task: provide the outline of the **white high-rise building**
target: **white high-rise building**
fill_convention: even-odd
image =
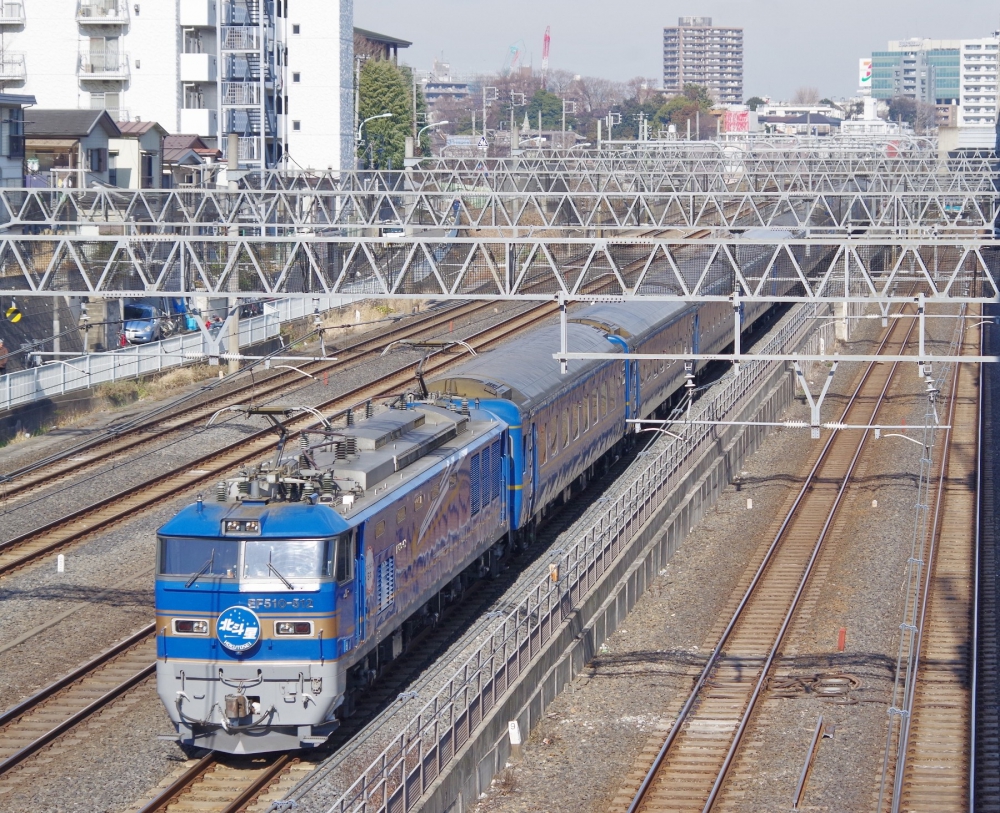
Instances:
[[[958,126],[963,127],[992,127],[997,120],[998,108],[998,75],[1000,75],[1000,32],[995,32],[991,37],[973,40],[961,40],[960,45],[960,92],[958,116]]]
[[[104,108],[119,120],[155,120],[169,132],[196,134],[226,150],[228,132],[238,134],[241,166],[252,169],[284,166],[323,169],[353,166],[353,0],[1,0],[0,5],[0,92],[34,94],[42,108]]]

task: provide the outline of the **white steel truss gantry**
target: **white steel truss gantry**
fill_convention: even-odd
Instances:
[[[363,295],[374,298],[540,300],[560,297],[567,301],[627,301],[639,299],[693,302],[733,299],[767,302],[830,301],[906,302],[919,294],[936,303],[1000,301],[1000,242],[989,238],[955,238],[920,235],[877,238],[845,235],[807,239],[755,234],[752,239],[738,236],[660,239],[638,238],[352,238],[305,235],[275,237],[18,235],[0,240],[0,295],[145,296],[153,293],[179,296],[234,295],[250,297],[336,295]]]
[[[315,190],[222,190],[0,189],[0,228],[12,232],[114,226],[128,233],[193,234],[240,229],[242,234],[286,233],[305,229],[317,231],[383,227],[444,230],[521,229],[523,234],[547,231],[674,229],[714,228],[729,229],[765,228],[806,229],[815,234],[862,228],[872,232],[924,229],[976,232],[997,227],[999,196],[994,192],[756,192],[499,192],[487,189],[389,191],[376,188],[367,191]]]

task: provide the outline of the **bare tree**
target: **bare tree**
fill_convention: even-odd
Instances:
[[[637,100],[639,104],[643,104],[661,93],[657,88],[658,79],[637,76],[627,82],[625,86],[627,98],[633,98]]]
[[[601,115],[605,113],[613,106],[626,98],[624,84],[599,77],[582,77],[575,85],[581,104],[586,111]]]
[[[803,87],[796,88],[792,100],[792,104],[816,104],[820,99],[820,93],[817,87]]]
[[[919,135],[924,135],[936,129],[937,125],[937,110],[936,106],[922,101],[918,101],[916,107],[914,126],[915,133]]]
[[[576,75],[566,70],[557,69],[548,71],[546,79],[547,90],[556,95],[562,97],[569,97],[572,88],[576,81]]]

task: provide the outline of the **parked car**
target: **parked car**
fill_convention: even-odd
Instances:
[[[154,306],[143,303],[129,304],[124,305],[124,335],[129,344],[142,344],[160,340],[163,334],[162,315]]]

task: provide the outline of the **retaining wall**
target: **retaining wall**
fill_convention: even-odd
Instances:
[[[616,629],[705,512],[710,508],[741,467],[743,460],[760,446],[770,428],[759,426],[721,426],[717,442],[702,454],[678,488],[660,506],[614,563],[604,579],[590,591],[577,610],[565,621],[480,726],[476,735],[468,741],[430,788],[416,809],[425,813],[467,813],[510,757],[508,722],[516,719],[525,738],[549,705],[593,658],[603,643]],[[739,420],[776,421],[795,398],[795,379],[790,370],[779,369],[769,378],[742,411]]]

